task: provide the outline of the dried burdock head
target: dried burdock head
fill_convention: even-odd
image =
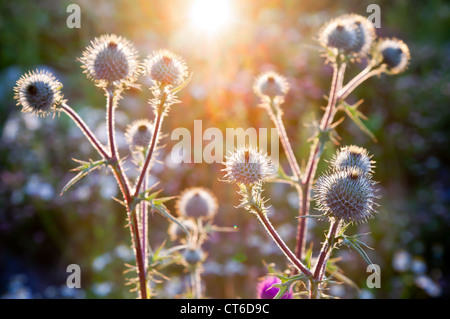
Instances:
[[[356,29],[356,25],[349,20],[347,15],[345,16],[336,18],[326,23],[322,28],[319,33],[319,37],[318,38],[319,42],[324,48],[329,49],[335,48],[343,51],[347,53],[351,53],[353,49],[357,46],[358,42],[358,37]]]
[[[171,223],[168,230],[168,233],[172,241],[173,240],[181,240],[186,238],[187,236],[186,232],[178,225],[175,223]],[[197,228],[196,223],[191,219],[179,219],[179,221],[191,234]]]
[[[198,187],[189,188],[182,192],[176,204],[177,211],[179,215],[185,218],[200,218],[209,219],[213,217],[217,212],[218,207],[216,198],[213,193],[208,190],[204,188]]]
[[[183,83],[187,76],[187,67],[185,61],[179,56],[167,50],[159,50],[161,51],[156,51],[151,55],[144,61],[145,73],[149,76],[151,80],[161,84],[174,86]]]
[[[342,147],[333,157],[330,163],[335,171],[350,169],[355,167],[365,174],[369,174],[373,172],[374,164],[375,162],[371,160],[371,156],[369,156],[368,151],[361,147],[353,145]]]
[[[199,248],[187,248],[183,253],[183,258],[187,264],[192,265],[196,265],[200,263],[204,260],[205,256],[204,252]]]
[[[274,276],[269,276],[271,277],[266,277],[261,281],[258,283],[257,288],[257,298],[260,299],[274,299],[278,292],[279,292],[279,288],[277,287],[273,287],[274,284],[281,284],[281,280]],[[280,298],[283,299],[293,299],[293,294],[291,289],[290,289]]]
[[[409,63],[410,59],[410,52],[408,46],[402,41],[395,38],[390,38],[386,39],[380,39],[374,49],[375,51],[375,56],[378,56],[378,58],[382,64],[386,65],[387,73],[392,74],[397,74],[403,72],[407,67]]]
[[[340,220],[347,222],[361,223],[366,221],[373,216],[375,203],[373,202],[377,197],[374,192],[374,183],[371,179],[370,175],[365,174],[356,168],[339,171],[321,176],[316,182],[314,187],[315,193],[314,197],[318,205],[318,209],[323,212],[325,216],[333,220]]]
[[[59,105],[63,102],[63,96],[60,91],[62,84],[50,72],[43,70],[33,70],[21,76],[19,80],[17,81],[14,89],[15,93],[14,97],[17,101],[17,105],[22,105],[22,112],[34,113],[40,116],[44,117],[50,113],[54,113]]]
[[[126,39],[122,37],[113,34],[111,35],[103,35],[93,40],[83,53],[81,58],[79,59],[82,63],[82,68],[84,68],[88,78],[92,79],[98,86],[103,87],[125,83],[133,83],[137,78],[139,71],[138,53],[133,44]]]
[[[261,97],[266,97],[273,98],[279,96],[285,96],[289,89],[289,83],[287,82],[285,77],[277,73],[272,71],[268,71],[259,75],[256,79],[253,87],[255,94]]]
[[[133,123],[127,126],[125,133],[126,138],[131,150],[142,150],[146,149],[149,145],[151,141],[153,133],[153,124],[146,119],[142,119],[133,122]]]
[[[249,185],[256,184],[262,182],[273,173],[273,166],[270,157],[264,152],[253,146],[241,146],[230,155],[226,157],[225,168],[222,170],[226,172],[225,178],[227,182]]]

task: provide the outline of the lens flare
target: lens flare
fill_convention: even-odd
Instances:
[[[215,33],[227,26],[231,22],[232,14],[232,8],[229,0],[195,0],[193,3],[189,13],[189,18],[193,26],[209,34]]]

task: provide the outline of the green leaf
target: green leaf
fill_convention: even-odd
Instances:
[[[366,262],[369,266],[373,264],[367,254],[364,250],[362,246],[372,249],[366,244],[358,239],[358,237],[360,237],[364,234],[358,234],[360,235],[356,235],[350,236],[342,235],[338,238],[342,240],[342,244],[344,244],[347,246],[356,250]]]
[[[101,160],[97,161],[94,162],[90,160],[89,162],[73,159],[76,162],[82,164],[76,168],[72,169],[72,171],[79,171],[79,173],[68,182],[63,188],[60,194],[60,196],[76,183],[89,173],[99,168],[103,165],[107,165],[109,161],[105,160]]]
[[[361,119],[367,120],[367,117],[357,109],[362,102],[362,100],[353,105],[350,105],[344,101],[342,104],[344,110],[353,122],[359,127],[361,131],[368,135],[374,142],[378,142],[375,136],[370,130],[364,123]]]
[[[190,237],[190,234],[186,227],[176,218],[172,216],[166,207],[163,203],[170,199],[164,198],[160,199],[153,199],[150,203],[152,210],[153,210],[159,213],[170,221],[175,223],[186,233],[188,238]]]
[[[191,73],[189,77],[182,83],[177,87],[173,88],[171,91],[172,94],[175,94],[181,90],[185,87],[187,86],[187,85],[191,80],[193,76],[193,73]]]

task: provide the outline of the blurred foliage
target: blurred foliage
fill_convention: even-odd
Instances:
[[[258,278],[268,272],[262,261],[273,262],[284,270],[285,260],[255,219],[244,211],[233,208],[239,203],[235,187],[220,182],[222,164],[172,164],[168,150],[177,142],[170,139],[170,133],[176,127],[187,127],[194,138],[194,120],[202,120],[203,129],[216,126],[224,132],[227,127],[271,127],[270,121],[252,91],[253,78],[262,71],[272,69],[286,75],[291,85],[284,108],[285,124],[298,157],[306,161],[309,151],[307,140],[311,133],[305,125],[322,114],[320,109],[330,85],[331,68],[323,64],[314,38],[321,25],[332,17],[349,12],[365,15],[368,4],[377,3],[381,8],[381,28],[377,30],[378,36],[396,36],[410,45],[412,60],[405,74],[370,79],[353,93],[349,101],[365,100],[360,109],[370,118],[367,124],[379,141],[375,143],[347,119],[338,129],[343,144],[355,144],[368,148],[377,162],[375,177],[380,183],[381,206],[375,219],[366,224],[352,227],[350,232],[372,232],[365,240],[376,250],[367,251],[372,261],[382,267],[381,289],[368,289],[366,266],[357,253],[341,249],[339,266],[362,290],[340,286],[332,287],[331,294],[343,297],[406,298],[449,296],[450,238],[447,234],[450,223],[450,161],[448,149],[450,124],[448,103],[450,95],[450,4],[444,1],[303,1],[285,0],[235,1],[236,22],[228,31],[209,38],[188,27],[187,12],[190,1],[55,1],[0,1],[0,133],[0,295],[4,297],[73,297],[77,298],[134,297],[124,285],[124,264],[133,261],[123,208],[109,197],[118,195],[112,176],[103,170],[90,175],[60,197],[61,188],[75,175],[70,170],[78,165],[70,158],[98,160],[76,126],[64,115],[43,119],[21,114],[12,98],[15,82],[24,71],[40,66],[51,69],[64,85],[63,94],[105,143],[103,93],[83,76],[77,59],[93,37],[106,33],[115,33],[126,37],[136,44],[143,58],[156,49],[167,48],[183,56],[194,75],[192,82],[180,95],[181,104],[174,106],[162,130],[169,134],[163,141],[167,145],[153,171],[167,197],[176,195],[189,186],[210,187],[218,198],[220,206],[216,225],[237,227],[238,232],[214,234],[203,247],[208,254],[203,275],[207,296],[214,298],[255,297]],[[265,188],[275,214],[270,217],[284,239],[293,247],[296,224],[297,201],[294,190],[285,185],[268,184]],[[123,156],[128,153],[122,131],[133,119],[154,116],[146,101],[151,96],[143,80],[143,90],[127,91],[117,113],[118,142]],[[173,265],[165,274],[171,277],[160,293],[162,297],[172,297],[183,292],[189,280],[182,268]],[[151,218],[150,241],[156,249],[167,239],[167,221],[156,214]],[[82,271],[82,290],[65,289],[66,266],[73,263],[80,264]],[[80,4],[83,24],[79,30],[66,28],[68,3]],[[310,221],[310,240],[316,251],[323,236],[325,223]],[[362,68],[356,64],[347,70],[347,81]],[[329,147],[322,158],[329,159],[336,147]],[[327,163],[322,159],[318,172],[325,171]],[[129,162],[129,174],[137,174]]]

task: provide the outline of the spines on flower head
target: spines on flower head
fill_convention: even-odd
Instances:
[[[17,81],[14,89],[15,93],[14,97],[17,101],[17,105],[22,105],[22,112],[27,112],[36,114],[43,117],[51,113],[56,111],[58,106],[63,102],[63,96],[60,90],[62,88],[62,84],[56,79],[52,73],[44,70],[33,70],[21,76],[19,80]]]
[[[410,59],[410,52],[408,46],[402,41],[398,39],[394,38],[385,38],[378,41],[374,49],[374,55],[379,58],[380,63],[384,64],[387,69],[387,73],[393,74],[397,74],[403,72],[408,66]]]
[[[375,38],[375,29],[373,25],[366,17],[355,14],[346,14],[331,20],[324,25],[319,33],[319,41],[322,46],[328,50],[332,49],[336,49],[352,58],[357,58],[364,57],[368,53]]]
[[[266,153],[253,146],[241,146],[230,155],[226,157],[225,168],[226,176],[227,180],[225,181],[247,185],[253,185],[262,182],[273,173],[273,168],[271,159]]]
[[[133,123],[127,126],[125,134],[127,141],[129,145],[132,150],[146,149],[149,145],[151,141],[153,133],[153,124],[149,120],[145,119],[141,119],[133,122]]]
[[[103,35],[93,40],[83,53],[80,59],[82,63],[82,68],[84,68],[88,78],[92,79],[98,86],[103,87],[109,86],[115,84],[134,82],[137,78],[139,71],[138,53],[133,44],[123,37],[112,34],[110,35]]]
[[[268,71],[261,74],[257,77],[254,83],[253,87],[255,94],[261,97],[266,97],[273,98],[286,95],[289,89],[289,84],[284,76],[272,71]]]
[[[329,173],[318,178],[314,187],[315,193],[315,199],[318,205],[318,209],[323,212],[326,217],[336,220],[341,220],[348,223],[349,222],[362,223],[373,216],[375,203],[374,200],[378,197],[375,195],[374,184],[370,175],[364,173],[356,167],[347,169]]]
[[[144,61],[145,72],[150,78],[152,80],[158,83],[166,85],[173,85],[171,86],[179,85],[184,82],[187,76],[187,67],[184,59],[177,55],[167,50],[160,50],[156,51],[151,55]]]
[[[337,171],[354,168],[355,167],[365,174],[369,174],[373,172],[374,165],[374,161],[372,161],[367,150],[361,147],[353,145],[343,147],[332,157],[331,164],[334,170]]]
[[[205,259],[205,255],[201,248],[195,248],[191,247],[184,250],[183,254],[183,258],[188,265],[196,265],[200,263]]]
[[[179,215],[185,218],[204,218],[208,219],[213,217],[217,212],[218,207],[216,198],[212,192],[204,188],[200,187],[191,187],[182,192],[176,204],[177,211]]]

